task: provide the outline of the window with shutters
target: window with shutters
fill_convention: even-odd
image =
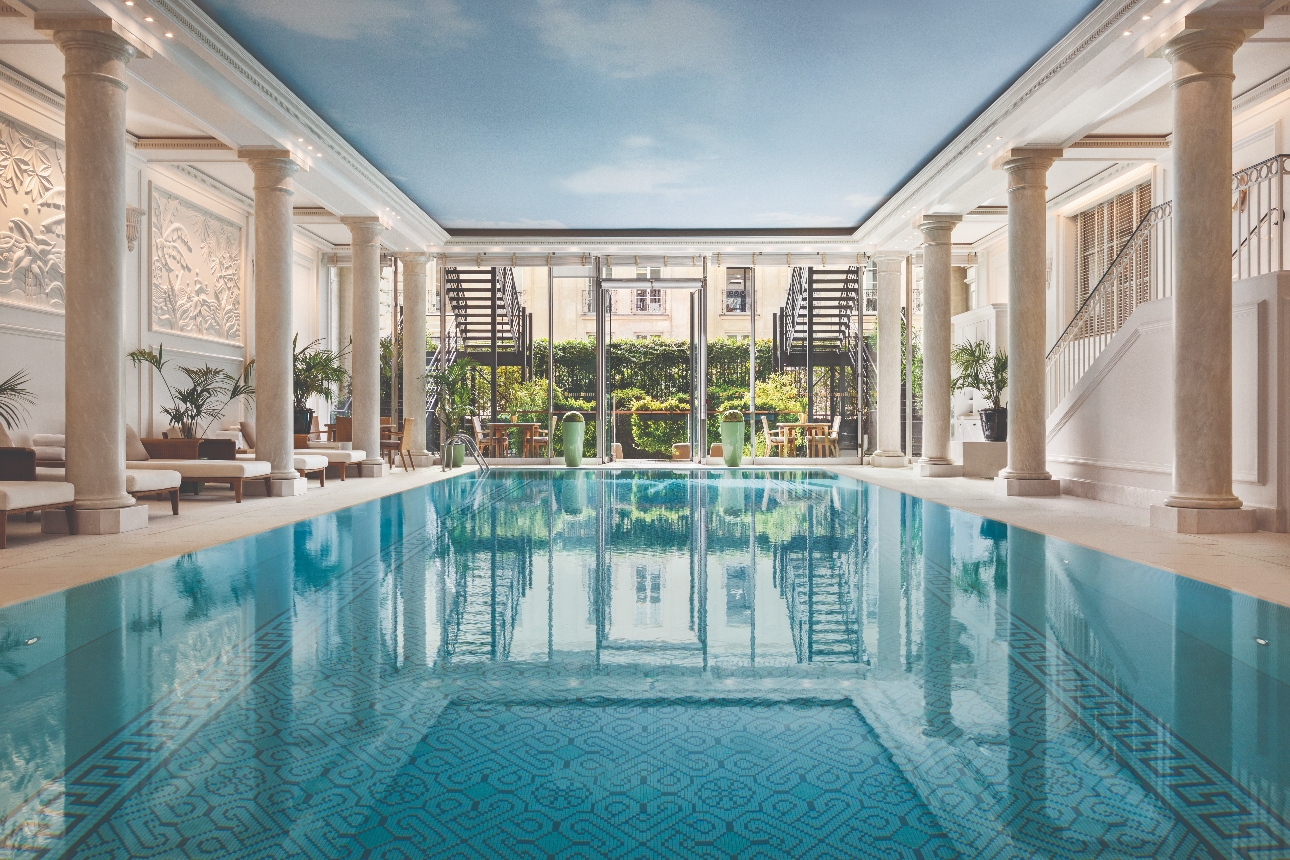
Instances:
[[[1150,183],[1143,183],[1076,216],[1076,307],[1080,307],[1108,270],[1139,224],[1152,208]],[[1137,292],[1149,291],[1148,266],[1133,266],[1134,279],[1142,282],[1135,287]]]

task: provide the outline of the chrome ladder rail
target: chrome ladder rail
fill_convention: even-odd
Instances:
[[[464,433],[456,433],[444,443],[441,458],[443,462],[443,471],[449,471],[447,449],[456,442],[461,442],[479,467],[485,476],[489,473],[490,467],[482,456],[473,438]]]

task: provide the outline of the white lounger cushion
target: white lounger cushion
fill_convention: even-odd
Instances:
[[[366,459],[365,452],[361,450],[351,450],[331,449],[311,448],[307,450],[297,449],[294,453],[298,456],[320,456],[324,458],[331,464],[344,464],[359,463]]]
[[[239,478],[246,479],[268,476],[271,472],[271,464],[265,461],[231,460],[173,460],[151,459],[152,460],[132,463],[133,468],[153,470],[170,470],[180,473],[184,480],[195,481]]]
[[[294,468],[298,471],[314,471],[328,468],[329,462],[325,456],[308,455],[303,455],[297,452],[294,458]]]
[[[126,492],[131,494],[157,492],[179,489],[183,479],[178,471],[159,469],[132,469],[126,469]],[[61,482],[65,480],[65,468],[36,467],[37,480],[47,482]]]
[[[51,506],[73,503],[75,491],[72,484],[64,482],[40,481],[2,481],[0,485],[0,510],[10,511],[41,506]]]

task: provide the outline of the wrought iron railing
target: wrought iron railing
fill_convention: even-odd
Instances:
[[[1290,155],[1279,155],[1236,173],[1233,178],[1233,279],[1238,280],[1288,269],[1284,239],[1285,178],[1290,166]]]
[[[1047,356],[1047,406],[1050,414],[1076,384],[1139,304],[1172,296],[1172,201],[1149,210],[1091,292]]]

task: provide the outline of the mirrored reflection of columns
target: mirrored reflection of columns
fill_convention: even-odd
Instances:
[[[109,28],[108,19],[76,20],[86,29],[58,29],[72,22],[36,19],[36,29],[50,33],[64,56],[66,153],[65,340],[66,480],[76,485],[76,529],[83,533],[116,533],[146,527],[149,512],[126,493],[123,409],[126,234],[126,65],[136,54],[136,48]]]
[[[1008,782],[1014,813],[1009,823],[1017,834],[1027,838],[1033,822],[1046,819],[1047,755],[1048,730],[1047,705],[1048,669],[1046,619],[1046,553],[1044,536],[1009,525],[1007,532],[1008,609],[1009,614],[1007,682],[1008,745]]]
[[[412,456],[415,466],[430,466],[432,459],[426,448],[426,410],[427,294],[427,269],[431,255],[424,253],[399,253],[399,257],[403,264],[404,310],[404,325],[402,367],[403,371],[403,418],[412,422],[411,438]]]
[[[398,570],[403,590],[404,629],[403,634],[404,665],[410,667],[425,667],[429,665],[429,651],[427,613],[427,587],[433,564],[430,550],[423,548],[410,553],[405,552]],[[427,500],[420,494],[408,494],[398,497],[403,513],[402,519],[403,525],[402,541],[404,547],[413,543],[426,531],[428,523]]]
[[[1159,53],[1173,65],[1174,134],[1172,138],[1174,227],[1174,446],[1173,491],[1164,506],[1152,507],[1152,525],[1180,532],[1251,532],[1257,530],[1257,512],[1243,509],[1232,488],[1232,253],[1231,222],[1233,55],[1247,36],[1263,28],[1261,12],[1205,13],[1185,17],[1182,32],[1166,43]]]
[[[256,752],[253,759],[256,776],[255,795],[258,807],[266,815],[278,817],[289,816],[295,797],[285,786],[284,770],[293,759],[289,749],[293,732],[294,698],[294,662],[290,655],[284,657],[280,653],[283,641],[292,642],[294,630],[293,604],[296,546],[301,546],[301,558],[309,558],[304,548],[313,525],[306,521],[287,528],[270,531],[255,537],[255,550],[253,628],[256,632],[252,647],[254,663],[258,669],[248,691],[250,718],[254,726],[250,740]]]
[[[273,496],[298,496],[307,491],[307,481],[294,469],[293,374],[293,270],[294,266],[292,201],[294,194],[291,178],[298,169],[288,150],[254,147],[240,150],[238,156],[247,162],[254,174],[255,274],[255,380],[256,458],[271,463],[271,489]]]
[[[121,727],[128,718],[126,712],[126,663],[123,583],[120,577],[111,577],[98,582],[70,589],[65,593],[64,630],[67,651],[64,660],[64,743],[65,765],[69,768]],[[144,679],[134,678],[136,684]]]
[[[949,456],[951,420],[951,288],[952,230],[962,219],[961,215],[933,214],[924,216],[917,225],[924,235],[923,298],[923,401],[922,406],[923,426],[922,457],[915,466],[915,474],[924,477],[954,477],[962,475],[962,467],[954,465]]]
[[[882,252],[875,256],[877,267],[877,320],[878,354],[877,405],[878,410],[877,449],[871,459],[872,465],[882,467],[904,467],[907,463],[901,437],[901,385],[902,381],[901,304],[901,270],[905,255],[895,252]]]
[[[341,218],[351,231],[352,276],[353,280],[352,315],[353,338],[352,361],[352,406],[353,448],[366,453],[359,470],[362,477],[382,477],[386,472],[380,453],[380,254],[379,237],[385,228],[374,215]]]
[[[339,397],[342,399],[351,393],[351,384],[349,376],[352,372],[353,292],[353,270],[351,265],[338,265],[337,270],[338,321],[338,339],[337,350],[342,353],[341,362],[348,378],[340,388]]]
[[[1060,482],[1053,480],[1046,466],[1046,393],[1045,351],[1047,258],[1046,235],[1047,216],[1046,175],[1053,162],[1062,156],[1062,149],[1015,148],[1002,155],[993,165],[1006,171],[1008,191],[1009,320],[1008,450],[1008,464],[996,479],[996,490],[1003,495],[1036,496],[1060,496]]]
[[[902,495],[893,491],[875,488],[878,523],[878,618],[877,667],[890,671],[897,671],[901,668],[902,580],[903,558]]]
[[[1174,732],[1226,772],[1231,772],[1234,728],[1233,711],[1234,659],[1231,655],[1233,644],[1233,595],[1231,591],[1190,581],[1175,584],[1174,646],[1173,653]],[[1241,733],[1249,731],[1245,724],[1254,719],[1246,712],[1242,717]],[[1278,706],[1269,701],[1265,707],[1275,710]]]
[[[941,505],[920,500],[922,511],[923,670],[924,734],[931,737],[952,737],[960,733],[953,720],[952,709],[952,670],[954,649],[958,638],[957,627],[952,616],[951,529],[949,509]]]

